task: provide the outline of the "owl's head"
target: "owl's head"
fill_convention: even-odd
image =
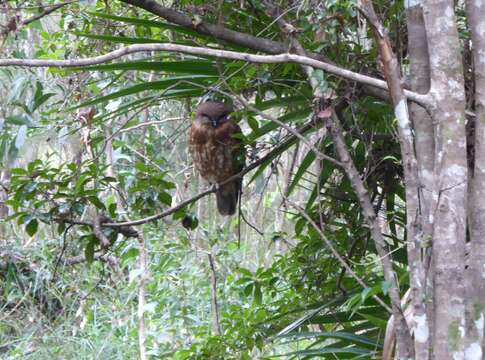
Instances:
[[[229,116],[232,111],[233,113],[233,108],[231,105],[220,102],[211,101],[207,101],[199,105],[196,112],[196,120],[204,124],[208,124],[215,128],[221,124],[229,120]]]

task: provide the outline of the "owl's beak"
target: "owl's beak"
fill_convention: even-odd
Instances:
[[[214,118],[212,118],[211,121],[212,126],[215,128],[218,126],[218,119]]]

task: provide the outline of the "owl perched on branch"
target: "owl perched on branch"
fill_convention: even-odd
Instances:
[[[234,135],[241,134],[241,128],[229,118],[233,110],[232,106],[219,102],[209,101],[199,105],[196,112],[196,117],[189,131],[189,147],[195,167],[202,177],[211,184],[219,184],[230,177],[238,173],[243,169],[245,161],[245,154],[241,139]],[[237,204],[241,191],[242,179],[237,179],[219,186],[216,192],[217,207],[220,215],[231,215],[235,213]]]

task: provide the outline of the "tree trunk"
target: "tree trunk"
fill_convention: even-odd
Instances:
[[[424,108],[414,103],[409,104],[410,117],[415,133],[414,141],[420,182],[419,192],[420,196],[419,209],[420,215],[418,223],[417,234],[421,248],[417,250],[419,254],[430,240],[432,235],[429,206],[434,179],[433,171],[434,167],[434,132],[431,119]],[[410,5],[407,9],[408,49],[410,64],[410,81],[412,90],[424,94],[428,92],[430,87],[429,70],[429,62],[426,33],[422,8],[418,3]],[[425,279],[429,254],[423,259],[414,267],[409,263],[411,274],[410,278],[412,291],[413,321],[412,325],[415,336],[415,353],[416,359],[428,359],[429,355],[431,315],[432,301],[425,299],[430,299]]]
[[[484,262],[485,256],[485,15],[485,1],[481,0],[467,1],[468,22],[472,38],[475,90],[474,106],[476,116],[474,120],[475,131],[474,144],[474,165],[471,177],[469,202],[470,250],[466,274],[467,278],[467,298],[466,311],[467,323],[465,355],[466,359],[482,359],[484,352],[484,345],[483,340],[484,334],[485,298],[485,266]]]
[[[424,15],[427,34],[430,63],[431,85],[430,93],[436,103],[432,112],[435,129],[435,183],[433,191],[433,203],[430,209],[434,227],[432,243],[432,259],[434,316],[433,341],[434,359],[462,359],[464,354],[465,312],[464,263],[466,231],[467,163],[466,158],[465,99],[462,59],[454,10],[454,1],[431,0],[424,2]]]

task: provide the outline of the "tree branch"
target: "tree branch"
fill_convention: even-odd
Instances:
[[[22,21],[22,25],[27,25],[48,15],[63,7],[73,2],[71,1],[72,2],[67,2],[53,5],[48,7],[49,8],[38,14],[34,16]]]
[[[144,235],[140,232],[138,236],[139,247],[138,270],[140,271],[138,287],[138,306],[137,313],[139,322],[138,327],[139,352],[140,360],[146,360],[148,359],[146,347],[146,337],[145,316],[145,311],[146,297],[145,290],[146,280],[148,276],[147,271],[147,253],[145,243]]]
[[[225,59],[244,61],[254,63],[264,63],[268,64],[283,63],[294,63],[320,69],[332,74],[349,80],[387,90],[388,88],[385,81],[361,74],[327,63],[304,56],[286,53],[275,55],[258,55],[247,53],[201,47],[188,46],[168,43],[162,44],[141,44],[126,46],[100,56],[74,60],[53,60],[31,59],[0,59],[0,67],[9,66],[38,67],[80,67],[105,63],[134,53],[143,52],[150,52],[165,51],[196,55],[208,56]],[[432,106],[432,100],[430,96],[416,93],[408,90],[404,90],[404,95],[410,100],[427,107]]]
[[[208,256],[210,271],[211,293],[211,303],[212,319],[212,323],[213,331],[214,335],[221,335],[222,331],[221,330],[219,310],[218,300],[217,295],[217,275],[215,266],[215,262],[213,256],[209,251]]]
[[[258,51],[274,54],[284,53],[288,51],[288,46],[280,42],[258,37],[248,34],[239,32],[225,28],[219,25],[214,25],[203,21],[195,23],[193,18],[171,8],[165,7],[153,0],[120,0],[121,2],[126,3],[145,10],[162,18],[170,22],[192,30],[202,34],[209,35],[221,40],[242,46]],[[318,58],[323,59],[320,55]],[[314,56],[317,57],[316,53]]]
[[[413,353],[413,348],[409,349],[410,344],[412,345],[411,336],[401,308],[398,281],[397,277],[393,269],[391,260],[387,249],[387,245],[382,234],[378,223],[376,220],[376,214],[373,207],[366,187],[348,151],[347,146],[343,137],[339,120],[332,108],[331,114],[327,120],[327,127],[332,137],[334,146],[339,157],[343,165],[343,168],[356,194],[360,204],[365,221],[368,226],[382,265],[384,278],[390,284],[389,293],[389,297],[391,301],[392,313],[398,324],[398,329],[397,338],[399,346],[399,352],[404,354]]]
[[[113,267],[115,267],[119,266],[119,261],[116,257],[105,254],[104,250],[99,252],[96,252],[93,256],[93,260],[98,260],[107,263]],[[64,264],[69,265],[73,265],[85,262],[87,261],[85,255],[78,255],[68,258],[66,258],[63,262]]]

